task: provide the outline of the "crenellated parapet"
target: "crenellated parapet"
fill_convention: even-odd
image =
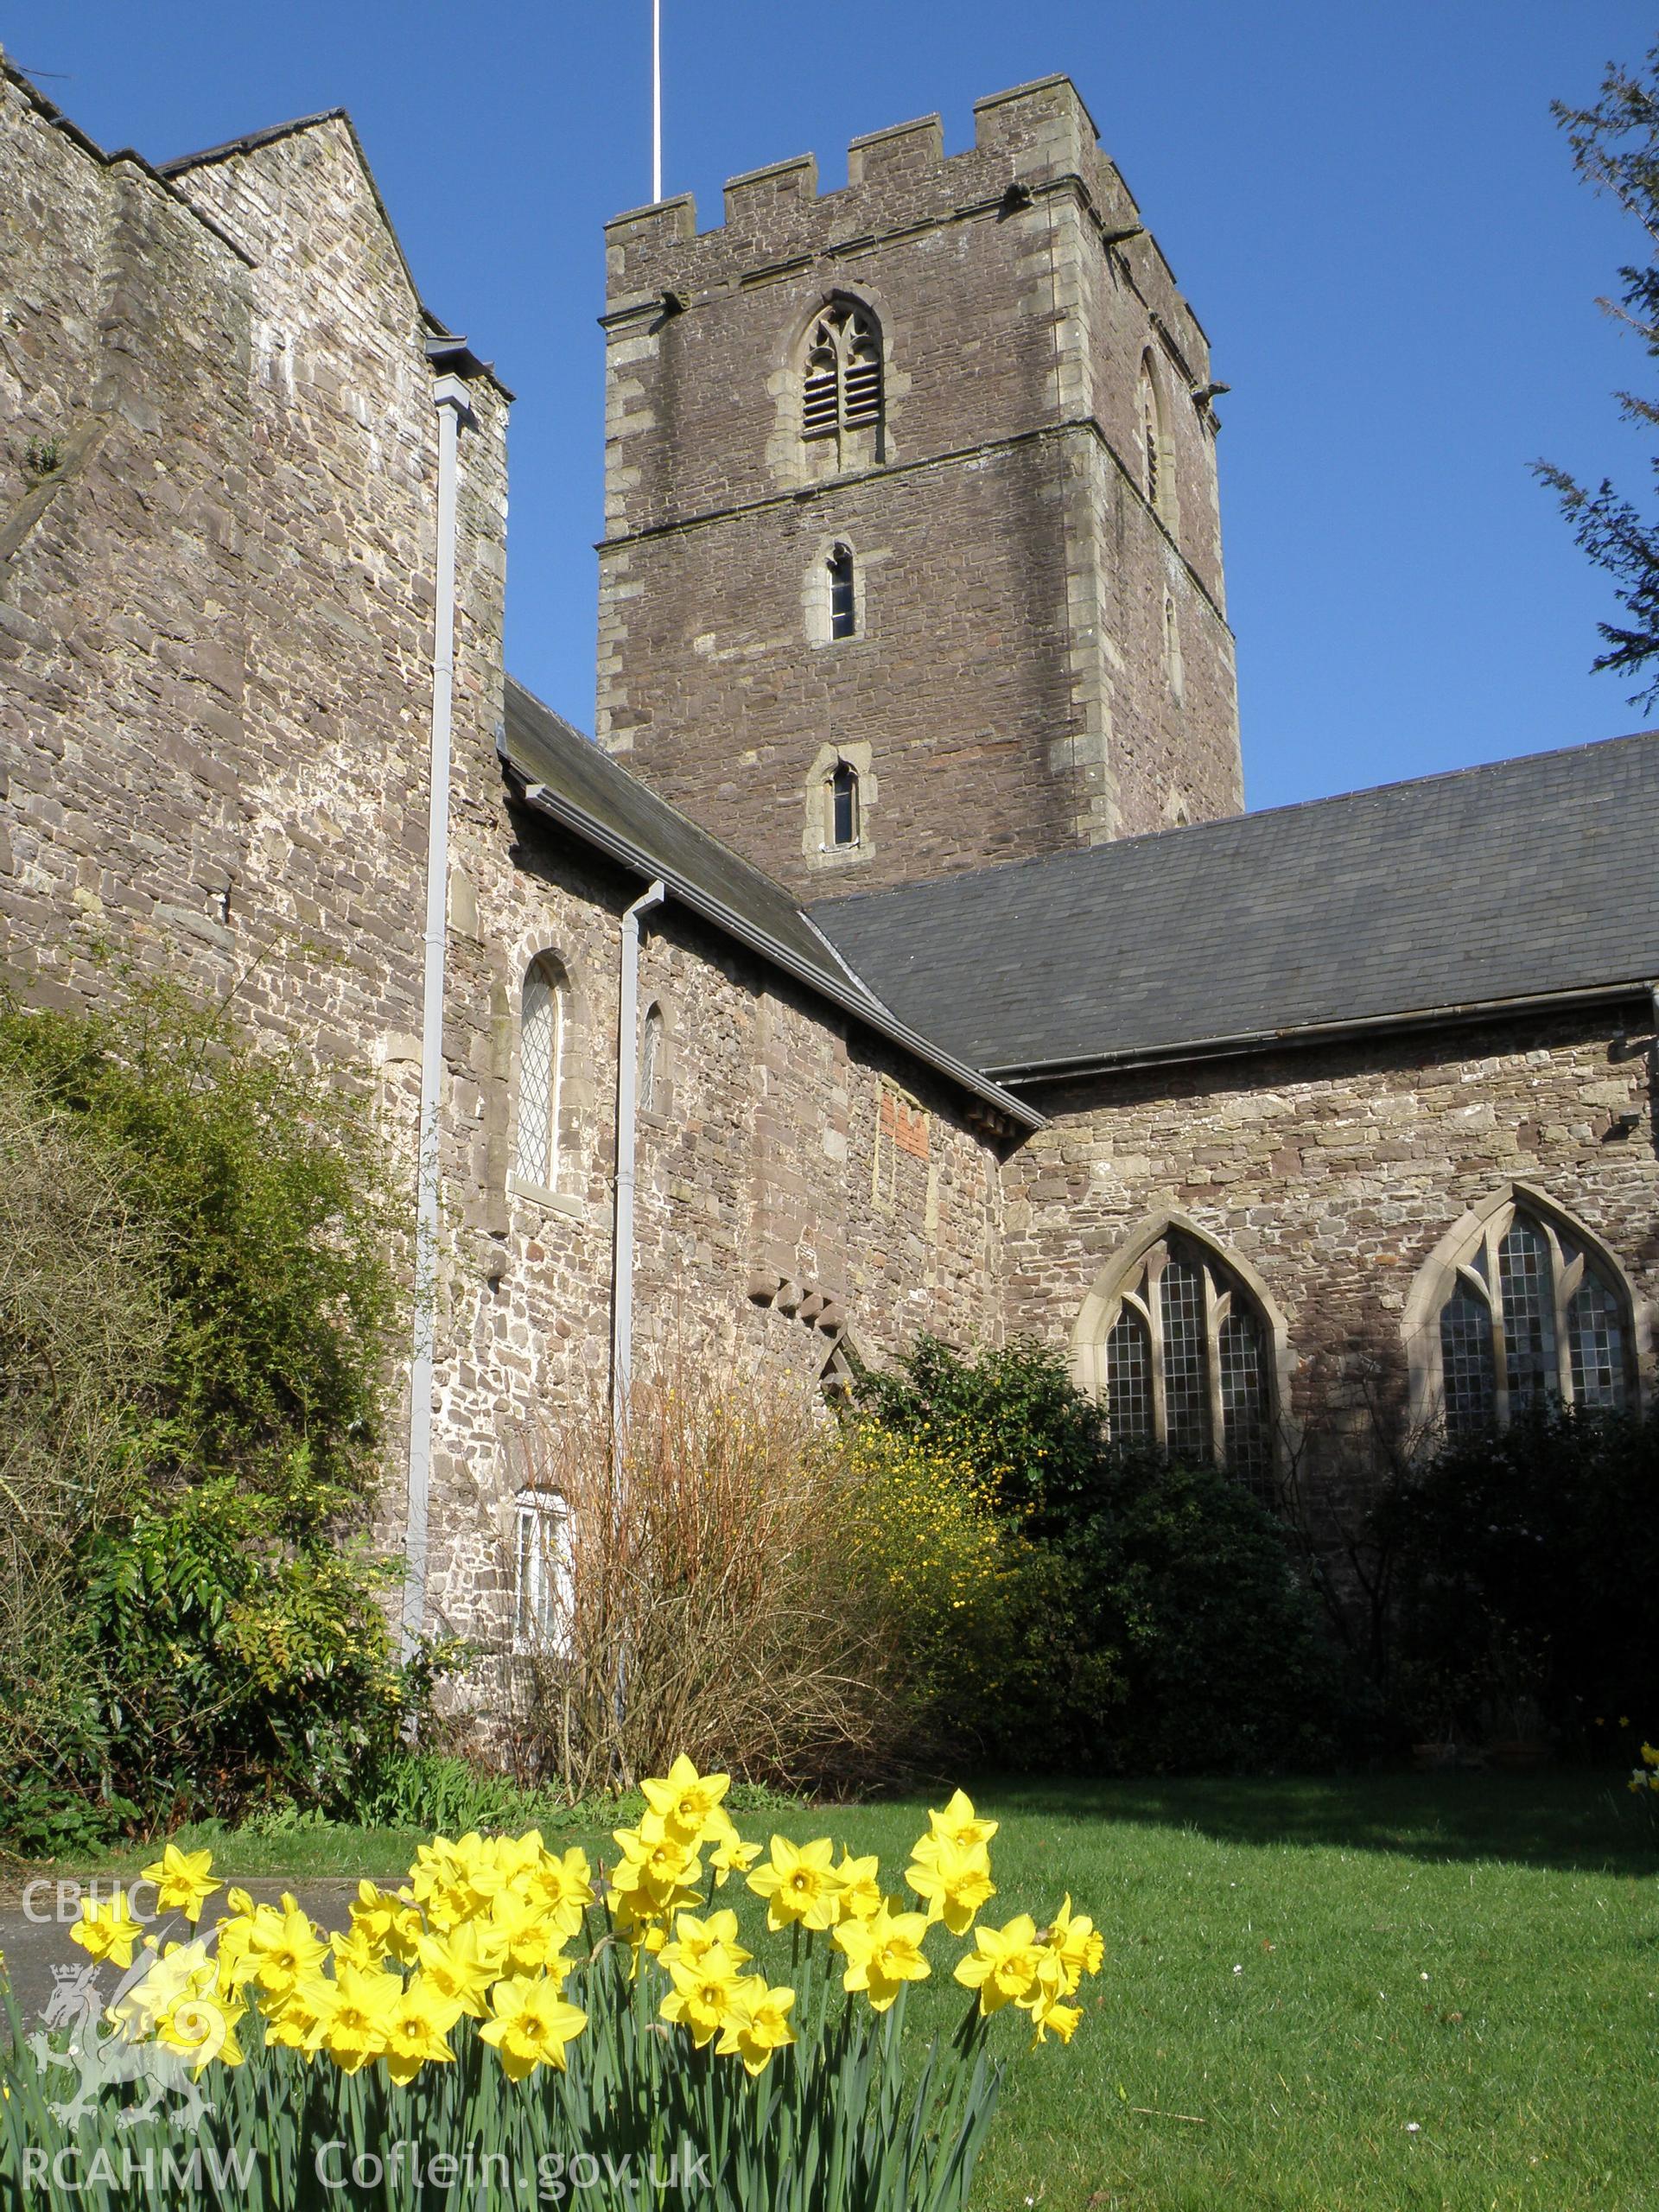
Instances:
[[[940,116],[927,116],[855,137],[849,148],[846,187],[821,191],[817,156],[805,153],[734,177],[725,183],[721,225],[699,232],[694,196],[686,194],[620,214],[607,224],[607,321],[648,317],[667,300],[680,307],[730,288],[787,276],[807,261],[853,259],[892,235],[967,220],[1002,219],[1040,195],[1070,194],[1082,204],[1103,250],[1114,253],[1195,374],[1208,377],[1207,346],[1117,167],[1103,149],[1091,114],[1068,76],[1055,75],[983,99],[976,104],[974,146],[947,156]]]

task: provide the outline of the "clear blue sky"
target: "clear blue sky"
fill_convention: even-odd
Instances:
[[[1626,0],[841,0],[830,9],[762,0],[666,0],[666,190],[694,190],[704,226],[718,219],[722,177],[811,147],[827,187],[841,182],[851,136],[938,109],[950,151],[970,143],[974,98],[1057,69],[1073,75],[1213,342],[1217,375],[1230,384],[1220,450],[1230,611],[1239,638],[1248,797],[1257,806],[1617,734],[1644,723],[1618,679],[1587,674],[1611,591],[1582,558],[1526,464],[1537,454],[1643,489],[1643,449],[1617,421],[1611,389],[1643,380],[1645,360],[1593,305],[1642,241],[1573,178],[1549,98],[1592,99],[1607,58],[1636,60],[1656,32],[1651,10]],[[444,8],[426,0],[0,0],[0,41],[99,142],[164,159],[292,116],[340,104],[351,110],[429,305],[473,340],[519,394],[512,433],[508,660],[518,675],[584,728],[592,728],[594,556],[601,521],[602,219],[648,197],[648,0],[479,0]]]

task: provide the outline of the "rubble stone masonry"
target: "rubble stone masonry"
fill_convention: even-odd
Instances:
[[[1602,1241],[1630,1280],[1639,1325],[1659,1287],[1659,1170],[1649,1116],[1651,1011],[1638,1001],[1624,1017],[1611,1009],[1288,1051],[1275,1055],[1117,1074],[1042,1092],[1051,1125],[1027,1140],[1005,1171],[1007,1325],[1078,1348],[1084,1301],[1096,1281],[1142,1224],[1184,1218],[1252,1271],[1279,1311],[1288,1384],[1281,1441],[1331,1492],[1368,1466],[1375,1408],[1395,1443],[1411,1423],[1404,1321],[1412,1285],[1441,1240],[1470,1212],[1519,1184],[1566,1211]]]

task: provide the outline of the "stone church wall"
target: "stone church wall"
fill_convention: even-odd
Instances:
[[[842,1338],[861,1358],[886,1359],[926,1327],[963,1342],[995,1337],[1000,1195],[997,1156],[953,1096],[671,902],[648,919],[641,953],[639,1014],[659,1006],[665,1025],[664,1097],[640,1116],[637,1160],[635,1367],[760,1368],[810,1388]],[[558,1425],[601,1410],[609,1348],[620,915],[643,887],[549,823],[507,803],[493,760],[474,761],[457,823],[446,1042],[451,1076],[447,1119],[455,1159],[437,1368],[431,1597],[435,1612],[459,1630],[478,1630],[499,1604],[513,1497]],[[570,1079],[560,1118],[562,1165],[551,1195],[525,1189],[513,1172],[519,991],[530,960],[550,952],[567,976]]]
[[[1074,1345],[1084,1298],[1134,1231],[1156,1217],[1182,1216],[1255,1272],[1284,1316],[1290,1381],[1286,1440],[1332,1502],[1376,1464],[1373,1407],[1397,1442],[1412,1421],[1402,1325],[1412,1285],[1439,1243],[1465,1215],[1519,1181],[1555,1203],[1600,1238],[1628,1274],[1640,1310],[1659,1295],[1659,1171],[1650,1111],[1648,1011],[1638,1003],[1625,1016],[1637,1047],[1619,1047],[1617,1010],[1541,1016],[1480,1028],[1359,1039],[1265,1057],[1118,1075],[1044,1093],[1052,1124],[1029,1139],[1005,1169],[1007,1326]],[[1619,1133],[1619,1115],[1639,1116],[1633,1133]]]

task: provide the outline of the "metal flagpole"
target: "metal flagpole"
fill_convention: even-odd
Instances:
[[[652,203],[660,201],[662,195],[661,104],[661,0],[652,0]]]

